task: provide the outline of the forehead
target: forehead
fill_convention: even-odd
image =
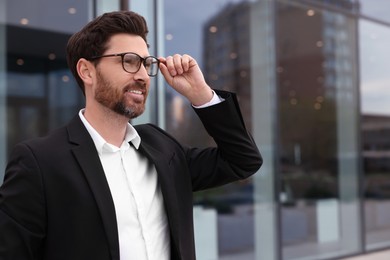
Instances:
[[[107,48],[106,52],[107,54],[111,53],[115,53],[132,52],[139,54],[141,56],[145,56],[149,55],[148,47],[146,42],[143,39],[143,38],[137,35],[127,34],[116,34],[112,36],[111,36],[108,42],[107,43]]]

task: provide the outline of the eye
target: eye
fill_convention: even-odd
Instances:
[[[139,64],[140,60],[140,59],[137,55],[131,54],[126,54],[123,59],[123,62],[128,65],[133,66],[137,66]]]

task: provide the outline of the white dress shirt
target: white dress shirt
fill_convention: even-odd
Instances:
[[[83,110],[80,110],[79,116],[93,139],[101,161],[111,193],[114,203],[119,235],[120,257],[121,260],[170,260],[170,237],[169,229],[161,192],[158,182],[157,173],[153,164],[149,162],[147,158],[137,151],[139,147],[141,140],[135,129],[129,124],[128,124],[125,138],[121,146],[117,147],[106,142],[101,136],[88,122],[83,115]]]

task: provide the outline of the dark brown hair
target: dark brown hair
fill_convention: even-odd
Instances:
[[[74,76],[79,86],[85,95],[84,88],[84,84],[77,72],[76,66],[80,58],[90,59],[92,57],[101,55],[107,50],[107,43],[113,34],[126,33],[141,36],[147,44],[147,38],[148,29],[144,17],[132,11],[116,11],[103,14],[90,22],[78,32],[73,35],[69,40],[67,46],[67,59],[68,65]]]

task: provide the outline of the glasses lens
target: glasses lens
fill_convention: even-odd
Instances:
[[[123,66],[126,71],[131,73],[135,73],[139,70],[141,63],[141,57],[138,56],[138,55],[130,53],[128,53],[124,55],[123,60]]]
[[[159,62],[157,58],[153,57],[150,56],[145,59],[144,64],[145,67],[149,76],[156,76],[158,72]]]

